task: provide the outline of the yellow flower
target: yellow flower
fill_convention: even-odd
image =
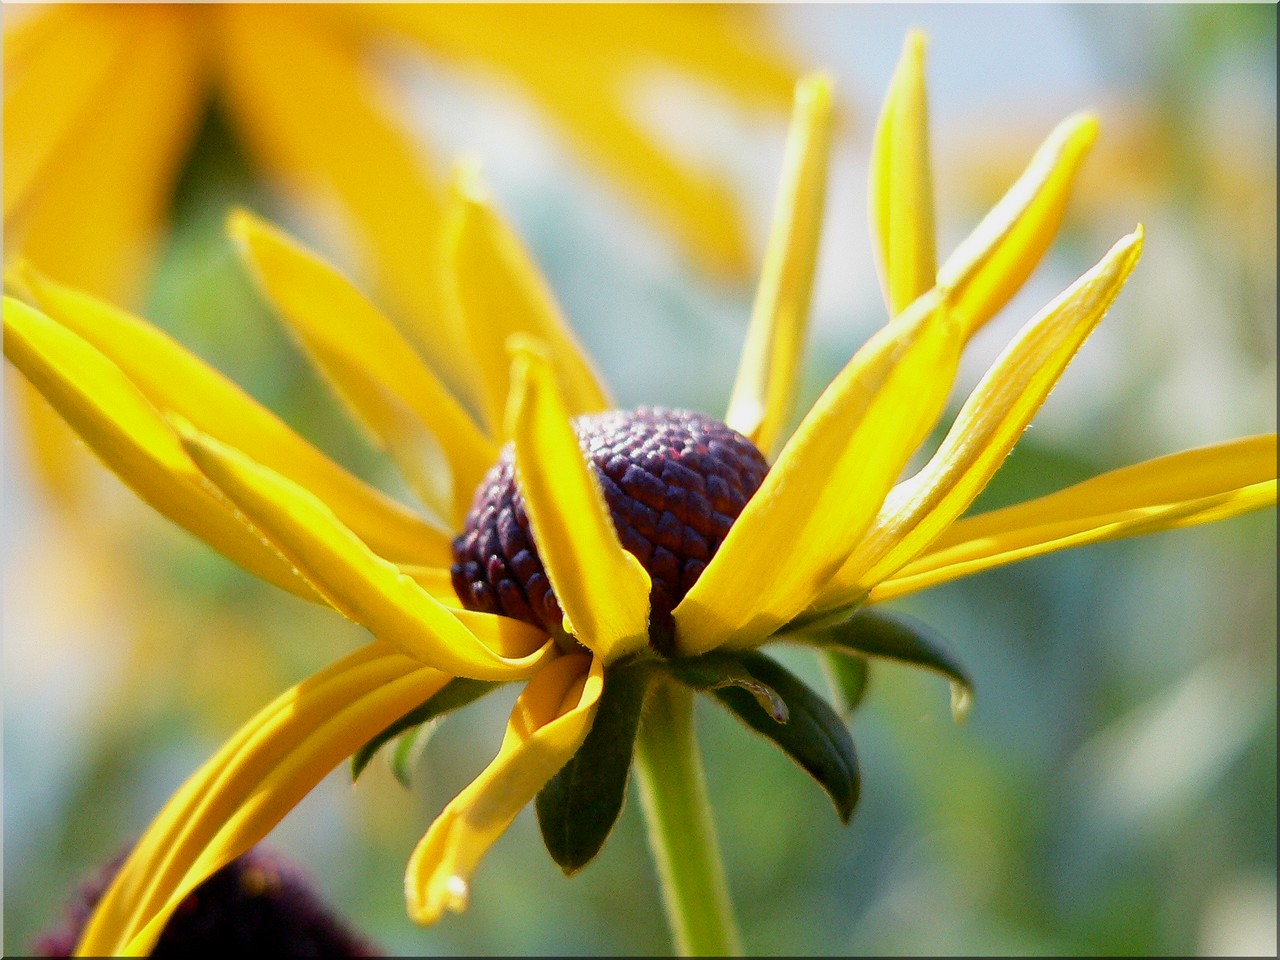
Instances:
[[[178,791],[146,832],[100,905],[78,949],[85,954],[146,953],[174,907],[204,878],[258,841],[341,759],[482,693],[490,682],[525,681],[495,760],[439,815],[411,857],[405,881],[410,915],[425,923],[465,906],[475,865],[521,809],[571,764],[626,712],[601,706],[648,670],[712,692],[808,766],[847,817],[858,789],[847,731],[820,699],[755,648],[777,639],[875,654],[858,636],[862,606],[1050,550],[1216,520],[1275,504],[1275,434],[1247,438],[1127,467],[1027,503],[962,519],[1123,285],[1142,248],[1139,228],[1027,323],[973,391],[931,459],[905,481],[898,476],[944,410],[964,344],[1018,288],[1048,246],[1097,123],[1073,116],[1052,132],[1023,175],[953,255],[937,267],[924,100],[923,40],[911,36],[876,134],[871,204],[890,321],[853,356],[788,437],[821,220],[831,121],[830,85],[819,76],[801,82],[766,261],[726,421],[740,436],[698,414],[618,413],[523,249],[465,169],[453,184],[442,284],[460,351],[453,370],[470,378],[466,396],[451,395],[394,325],[344,277],[269,224],[240,213],[230,229],[272,303],[359,421],[380,441],[428,510],[417,514],[357,481],[212,370],[141,320],[29,270],[14,271],[4,309],[6,354],[110,467],[152,505],[251,571],[304,598],[329,605],[371,630],[373,642],[288,691],[254,718]],[[675,515],[679,588],[656,558],[671,525],[635,506],[656,475],[681,487],[663,509]],[[705,563],[687,529],[711,515],[689,490],[724,496],[731,523]],[[806,755],[803,723],[816,724],[838,742]],[[521,536],[536,546],[536,566],[521,572]],[[617,478],[597,455],[624,450]],[[579,853],[560,851],[562,866],[581,865]],[[680,471],[702,463],[701,486]]]

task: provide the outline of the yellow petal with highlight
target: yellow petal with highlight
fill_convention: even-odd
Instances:
[[[1171,455],[1113,471],[1036,500],[959,520],[931,545],[929,551],[871,590],[870,601],[885,600],[1019,560],[1072,547],[1220,520],[1276,505],[1276,434],[1241,439]]]
[[[414,487],[450,525],[461,525],[476,485],[496,459],[497,447],[480,431],[467,413],[384,315],[353,284],[323,260],[270,225],[242,210],[230,218],[229,230],[272,303],[341,396],[388,451]],[[426,459],[437,449],[444,451],[453,481],[439,475],[441,464]]]
[[[94,911],[76,951],[81,956],[142,956],[150,952],[170,915],[197,885],[262,839],[332,768],[391,723],[438,691],[451,677],[374,642],[284,693],[240,730],[168,802],[137,844]]]
[[[166,420],[120,369],[79,336],[18,300],[4,297],[4,354],[72,427],[96,455],[148,504],[256,575],[304,598],[319,601],[320,595],[276,551],[266,545],[209,485],[182,447]]]
[[[814,75],[797,84],[792,124],[774,218],[751,320],[725,422],[751,439],[767,457],[776,451],[792,413],[804,344],[823,213],[832,124],[832,97],[829,77]]]
[[[927,93],[924,73],[925,37],[919,30],[909,32],[876,129],[870,172],[870,209],[882,287],[891,318],[902,312],[911,302],[934,286],[936,270],[935,218],[928,127]]]
[[[247,516],[252,524],[294,564],[337,610],[406,654],[453,675],[489,680],[509,680],[527,676],[553,645],[542,632],[523,622],[495,616],[471,615],[466,624],[392,564],[377,556],[337,519],[325,505],[300,486],[213,439],[180,424],[186,449],[203,470]]]
[[[498,755],[478,778],[449,803],[416,848],[409,862],[405,883],[409,914],[417,923],[434,923],[446,910],[459,912],[467,907],[470,877],[483,855],[511,823],[518,813],[575,753],[589,731],[603,687],[604,675],[602,660],[575,653],[550,662],[531,679],[515,705]]]
[[[451,562],[450,535],[364,483],[328,458],[230,381],[159,330],[121,310],[78,291],[53,282],[28,267],[10,271],[44,312],[92,345],[115,364],[158,410],[181,416],[203,432],[243,451],[247,456],[307,487],[377,552],[390,559],[440,564]]]
[[[818,603],[823,608],[853,596],[860,596],[921,552],[967,508],[1000,466],[1092,330],[1100,322],[1136,264],[1142,248],[1142,228],[1118,242],[1103,260],[1031,320],[995,363],[969,397],[933,458],[914,476],[894,489],[863,543],[833,579]]]
[[[565,629],[605,662],[647,646],[650,578],[638,560],[621,546],[601,489],[587,462],[557,390],[549,358],[528,340],[516,340],[513,344],[513,389],[509,431],[514,440],[517,482],[525,503],[537,549],[565,617]]]
[[[719,646],[741,647],[756,644],[808,606],[862,538],[922,434],[942,411],[958,361],[961,344],[958,328],[948,320],[944,304],[935,293],[919,298],[895,323],[881,329],[848,363],[802,422],[760,487],[733,525],[717,553],[675,611],[677,651],[693,656]]]
[[[1075,114],[1060,123],[1043,143],[1020,178],[942,266],[936,282],[949,291],[959,320],[971,336],[1013,296],[1038,264],[1060,226],[1074,179],[1097,135],[1098,121],[1090,114]]]
[[[509,388],[510,363],[504,346],[511,334],[529,334],[549,346],[559,387],[572,415],[602,411],[614,406],[590,360],[566,324],[550,290],[523,244],[492,206],[473,169],[461,167],[455,177],[451,192],[453,214],[446,242],[446,277],[481,376],[486,414],[491,434],[500,436]]]

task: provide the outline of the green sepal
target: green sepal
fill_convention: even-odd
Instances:
[[[718,701],[750,727],[774,742],[828,793],[842,822],[848,822],[859,798],[860,776],[854,745],[844,721],[823,698],[777,662],[755,651],[738,651],[734,653],[717,653],[687,660],[665,660],[664,665],[678,679],[697,689],[708,690]],[[729,681],[717,683],[698,683],[718,669]],[[781,702],[783,719],[779,720],[777,709],[769,706],[774,701]],[[768,696],[761,696],[759,690],[768,690]],[[741,682],[744,676],[752,683]]]
[[[847,719],[863,703],[870,678],[868,657],[838,648],[830,648],[819,652],[819,660],[838,710]]]
[[[575,873],[592,860],[604,844],[621,812],[645,696],[652,673],[650,661],[630,661],[606,667],[602,692],[590,731],[572,759],[538,792],[535,803],[541,834],[551,856],[567,876]]]
[[[789,713],[788,706],[775,690],[752,675],[743,663],[740,655],[720,652],[712,652],[697,657],[667,660],[662,664],[675,678],[697,691],[708,692],[734,687],[749,693],[766,713],[778,724],[788,723]]]
[[[785,639],[823,647],[824,651],[891,659],[929,669],[942,675],[951,683],[951,714],[957,722],[963,721],[972,705],[974,686],[967,671],[952,652],[938,632],[920,620],[898,612],[862,608],[843,621],[815,628],[808,628],[787,635]]]
[[[427,700],[392,723],[353,754],[351,758],[351,772],[353,783],[357,780],[372,758],[383,745],[411,728],[427,722],[470,703],[499,686],[500,682],[460,678],[453,678]],[[396,775],[403,782],[407,782],[407,768]]]

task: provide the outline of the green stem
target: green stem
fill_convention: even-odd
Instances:
[[[658,675],[653,681],[637,741],[635,765],[650,844],[656,862],[665,908],[680,956],[742,956],[742,950],[718,850],[704,775],[694,732],[692,690]]]

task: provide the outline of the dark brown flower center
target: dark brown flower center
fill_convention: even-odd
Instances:
[[[642,563],[651,578],[650,644],[664,652],[670,649],[673,633],[671,612],[692,587],[768,471],[766,460],[748,439],[715,419],[687,411],[643,408],[578,417],[574,423],[579,442],[601,487],[621,544]],[[562,631],[562,613],[534,543],[522,496],[515,483],[512,447],[508,444],[477,490],[463,533],[453,543],[452,579],[455,591],[466,608],[518,618],[557,635]]]

